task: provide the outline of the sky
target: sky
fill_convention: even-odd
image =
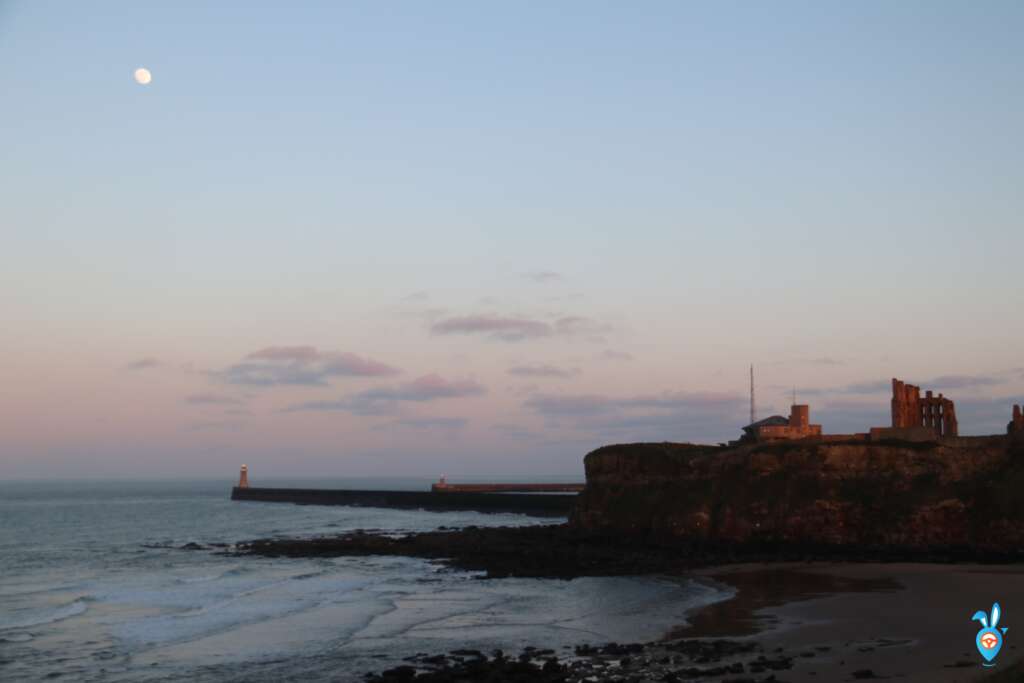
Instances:
[[[736,437],[749,417],[749,366],[756,366],[758,416],[787,412],[794,390],[828,432],[851,432],[889,423],[889,380],[896,376],[953,397],[964,435],[1003,432],[1014,402],[1024,402],[1024,288],[1020,276],[1024,207],[1024,3],[1007,1],[421,3],[0,1],[0,478],[233,476],[247,462],[254,484],[263,476],[582,477],[582,456],[602,444],[643,440],[717,442]],[[132,80],[139,66],[153,73],[148,86]]]

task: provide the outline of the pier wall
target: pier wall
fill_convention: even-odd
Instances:
[[[476,511],[488,513],[519,513],[537,516],[564,517],[569,515],[577,499],[577,494],[564,494],[493,493],[448,491],[441,493],[418,491],[343,490],[285,488],[233,487],[231,500],[302,504],[309,505],[332,505],[362,507],[374,507],[436,511]]]

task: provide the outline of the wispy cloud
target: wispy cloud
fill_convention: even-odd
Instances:
[[[888,426],[891,422],[890,403],[886,400],[842,398],[823,401],[821,405],[811,404],[811,422],[822,424],[825,433],[847,434],[868,432],[871,427],[880,426]]]
[[[240,405],[245,404],[243,400],[237,397],[224,394],[220,394],[209,392],[188,395],[184,398],[185,403],[193,405]]]
[[[961,435],[973,435],[1003,434],[1012,417],[1012,405],[1024,403],[1024,395],[987,398],[969,398],[955,401],[957,416]]]
[[[503,437],[511,439],[522,440],[534,439],[538,438],[537,434],[522,426],[508,423],[498,423],[490,426],[489,430]]]
[[[430,297],[427,291],[420,290],[409,294],[402,298],[402,302],[413,303],[420,303],[429,301]]]
[[[846,364],[844,361],[828,356],[815,357],[781,360],[768,363],[768,365],[773,366],[813,365],[814,366],[842,366]]]
[[[458,430],[464,428],[468,423],[468,419],[457,417],[423,417],[419,418],[407,418],[394,421],[392,424],[396,426],[406,427],[423,430]]]
[[[408,383],[392,387],[380,387],[360,392],[348,397],[330,401],[312,401],[295,404],[286,408],[285,412],[316,411],[342,411],[360,415],[387,415],[396,412],[399,404],[403,402],[424,402],[481,395],[487,392],[485,388],[474,380],[448,381],[436,374],[429,374],[416,379]]]
[[[593,341],[604,341],[603,335],[611,331],[612,327],[588,317],[580,316],[564,316],[555,321],[555,330],[557,334],[574,337],[583,337]]]
[[[554,394],[540,394],[532,397],[524,403],[526,407],[543,414],[566,415],[598,415],[621,410],[638,409],[668,410],[672,411],[689,410],[705,411],[726,408],[732,409],[743,404],[744,398],[734,394],[707,392],[667,392],[660,394],[620,398],[593,394],[576,395]]]
[[[347,412],[357,415],[369,416],[393,414],[396,407],[392,404],[384,405],[362,402],[355,397],[347,397],[334,400],[319,400],[309,401],[293,404],[284,409],[284,413],[307,412]]]
[[[436,374],[429,374],[397,387],[371,389],[356,395],[361,397],[376,400],[401,401],[428,401],[443,398],[453,398],[480,395],[486,392],[484,387],[473,380],[448,381]]]
[[[743,423],[744,398],[737,395],[706,392],[668,392],[663,394],[626,397],[612,397],[594,394],[566,395],[542,394],[532,397],[523,403],[525,407],[556,425],[567,422],[577,428],[594,431],[617,438],[627,435],[631,438],[648,438],[658,440],[673,438],[704,440],[724,439],[736,434]]]
[[[544,416],[549,417],[582,416],[588,417],[607,414],[615,410],[615,400],[604,396],[596,395],[552,395],[540,394],[527,399],[524,403],[524,407]]]
[[[1002,384],[1006,382],[1008,378],[1003,376],[999,376],[980,374],[978,375],[946,375],[934,378],[925,384],[930,388],[932,387],[944,390],[986,386],[994,386]]]
[[[506,317],[491,315],[470,315],[439,320],[431,324],[431,333],[439,335],[461,334],[468,335],[478,334],[496,340],[512,342],[556,336],[583,338],[593,341],[604,341],[602,335],[610,331],[611,327],[590,318],[582,316],[561,316],[551,323],[538,319],[518,317]]]
[[[634,356],[627,352],[613,350],[605,350],[598,355],[599,359],[614,361],[630,361],[634,360]]]
[[[1010,378],[1007,374],[944,375],[927,380],[904,380],[921,387],[925,390],[941,391],[996,386],[1006,383]],[[803,395],[826,395],[835,394],[858,395],[866,395],[887,393],[891,392],[892,378],[848,384],[843,386],[800,390]]]
[[[505,317],[484,315],[470,315],[468,316],[446,318],[435,322],[431,327],[431,332],[438,335],[463,334],[481,334],[497,340],[512,342],[552,336],[553,332],[552,326],[545,322],[526,318]]]
[[[509,368],[507,372],[512,375],[522,377],[545,378],[569,378],[577,376],[581,374],[580,368],[564,368],[548,365],[521,365]]]
[[[245,422],[238,420],[219,420],[215,421],[198,421],[189,423],[183,428],[188,431],[200,432],[215,431],[233,431],[231,432],[241,431],[245,426]]]
[[[151,357],[145,357],[130,363],[125,366],[125,369],[135,371],[158,367],[162,364],[158,359]]]
[[[550,283],[562,281],[564,279],[562,275],[556,272],[548,270],[542,270],[540,271],[535,271],[525,274],[525,277],[537,283]]]
[[[378,377],[398,374],[397,369],[383,363],[348,352],[325,352],[310,346],[281,346],[264,348],[247,355],[242,361],[223,370],[211,373],[214,378],[230,384],[249,386],[277,386],[281,385],[326,386],[331,377]]]
[[[850,394],[871,394],[888,392],[891,388],[891,379],[887,380],[880,380],[850,384],[839,389],[837,393]]]

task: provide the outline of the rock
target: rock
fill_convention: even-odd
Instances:
[[[935,553],[945,556],[987,558],[1018,557],[1017,549],[1024,547],[1024,502],[1014,495],[1024,484],[1024,445],[1005,436],[954,438],[937,442],[840,442],[788,441],[727,447],[669,443],[647,443],[605,446],[585,456],[586,485],[571,516],[571,525],[579,530],[646,537],[663,542],[680,541],[764,546],[802,544],[809,548],[841,548],[848,556],[855,547],[876,553],[881,549],[911,557]]]

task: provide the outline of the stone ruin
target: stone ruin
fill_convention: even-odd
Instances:
[[[893,429],[905,429],[926,428],[939,437],[954,437],[958,435],[958,428],[954,402],[946,398],[940,393],[936,396],[929,390],[922,399],[920,387],[905,383],[893,377],[892,382],[893,397],[891,403]]]
[[[1014,404],[1012,410],[1012,418],[1007,427],[1007,433],[1024,435],[1024,414],[1022,414],[1021,406]]]

